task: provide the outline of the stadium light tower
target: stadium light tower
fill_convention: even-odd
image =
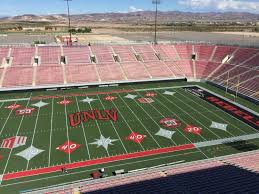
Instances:
[[[72,46],[72,38],[71,25],[70,10],[69,1],[73,1],[71,0],[65,0],[67,4],[67,9],[68,23],[68,27],[69,31],[68,29],[69,33],[69,46]]]
[[[155,14],[155,31],[154,44],[157,44],[157,21],[158,9],[158,5],[161,4],[161,0],[152,0],[152,4],[155,4],[156,9]]]

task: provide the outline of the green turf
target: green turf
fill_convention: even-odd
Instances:
[[[121,86],[120,87],[77,89],[60,91],[16,93],[1,94],[0,100],[17,99],[12,102],[0,102],[0,140],[17,135],[28,137],[26,145],[12,149],[1,149],[0,174],[63,164],[135,152],[165,147],[226,138],[249,134],[258,133],[255,129],[242,122],[203,100],[188,93],[182,88],[163,89],[163,87],[171,87],[189,85],[194,83],[178,82]],[[106,167],[110,173],[114,170],[119,169],[133,170],[138,168],[149,167],[166,163],[181,161],[187,162],[247,151],[250,149],[237,149],[237,145],[223,145],[221,146],[213,146],[201,149],[196,149],[136,159],[133,159],[71,170],[68,175],[63,175],[59,172],[7,181],[3,181],[0,187],[0,193],[15,193],[24,190],[88,178],[92,170],[102,167]],[[118,121],[89,121],[75,127],[69,127],[68,114],[95,109],[116,109],[118,113]],[[24,116],[17,116],[14,112],[4,108],[22,98],[41,96],[59,96],[59,98],[42,99],[48,105],[35,111],[32,115]],[[78,96],[66,97],[67,100],[72,100],[71,104],[65,106],[57,103],[65,99],[64,95],[73,94],[82,94],[100,91],[122,90],[123,89],[143,89],[139,91],[124,93],[114,93],[110,95],[118,98],[112,102],[104,100],[105,94],[88,96],[97,100],[89,104],[81,102],[87,96]],[[176,131],[171,140],[166,138],[155,135],[161,127],[160,120],[167,117],[179,119],[182,123],[180,127],[167,130]],[[15,155],[31,145],[44,151],[28,162],[24,158]],[[81,145],[71,155],[55,149],[68,140]],[[100,133],[106,138],[117,139],[107,149],[90,144],[100,138]],[[155,101],[150,104],[143,104],[135,100],[145,96],[147,88],[154,92],[158,95],[151,98]],[[141,144],[124,139],[133,131],[146,136]],[[185,125],[194,125],[203,129],[201,135],[196,135],[184,132]],[[229,131],[224,131],[210,128],[211,121],[229,124]],[[232,95],[225,95],[224,91],[201,82],[199,85],[231,99]],[[238,98],[237,102],[258,112],[258,106],[245,100]],[[16,102],[24,107],[30,107],[41,100],[25,100]],[[128,94],[139,96],[134,100],[124,97]],[[173,96],[163,95],[165,91],[177,92]],[[256,150],[259,139],[254,139],[253,143]]]

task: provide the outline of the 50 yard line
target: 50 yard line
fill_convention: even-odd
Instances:
[[[2,174],[3,176],[5,174],[7,167],[9,163],[10,158],[13,150],[13,149],[12,147],[8,156],[7,161]],[[23,120],[25,116],[23,115],[21,120],[17,131],[15,136],[17,136],[19,133]],[[30,102],[30,97],[26,105],[26,109],[27,108]],[[0,177],[0,186],[2,182],[2,177]],[[30,95],[31,98],[32,94],[32,92]]]

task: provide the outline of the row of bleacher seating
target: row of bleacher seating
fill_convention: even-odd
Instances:
[[[130,63],[113,63],[98,65],[90,64],[76,65],[62,66],[58,65],[44,66],[38,66],[12,67],[0,68],[0,80],[3,79],[2,87],[34,86],[49,85],[67,84],[72,84],[95,83],[111,81],[143,80],[147,80],[163,78],[169,78],[184,77],[184,74],[180,75],[179,71],[172,63],[170,67],[165,63],[161,62],[149,62],[145,63],[139,62],[132,62]]]
[[[241,92],[250,96],[254,96],[258,91],[252,78],[256,79],[259,75],[258,71],[259,67],[259,49],[247,48],[242,48],[230,46],[200,45],[185,44],[175,45],[168,45],[94,45],[90,46],[60,47],[20,47],[0,48],[0,63],[4,64],[4,58],[10,57],[10,66],[0,66],[6,71],[1,70],[3,73],[2,86],[6,87],[31,85],[31,79],[33,84],[37,85],[41,84],[45,85],[50,84],[77,83],[97,82],[102,81],[114,81],[144,79],[183,77],[201,79],[207,79],[211,81],[224,86],[227,84],[230,88],[235,86],[238,80]],[[39,56],[39,62],[35,71],[32,65],[34,56]],[[28,78],[19,80],[18,76],[14,79],[16,72],[22,72],[23,77]],[[96,62],[91,64],[91,56],[95,56]],[[55,76],[48,75],[52,70],[57,77],[55,81]],[[69,65],[60,65],[63,59]],[[117,57],[119,62],[115,62],[115,57]],[[62,55],[64,59],[59,58]]]
[[[201,45],[196,45],[182,44],[180,45],[140,45],[118,46],[108,46],[94,45],[90,47],[86,46],[82,46],[68,47],[64,46],[58,47],[53,46],[35,47],[27,48],[29,47],[0,48],[0,63],[3,64],[3,58],[12,58],[11,66],[22,65],[31,65],[34,63],[32,58],[39,57],[40,59],[39,65],[59,64],[63,61],[59,59],[63,56],[67,58],[66,64],[73,64],[77,63],[80,64],[90,63],[90,55],[93,55],[97,58],[96,63],[104,63],[115,62],[114,57],[112,56],[118,55],[119,61],[126,62],[137,61],[136,55],[139,55],[141,60],[146,61],[156,61],[161,60],[166,61],[189,60],[193,59],[193,55],[195,54],[195,60],[223,63],[222,61],[226,56],[230,56],[229,64],[238,65],[243,65],[251,67],[255,67],[258,65],[259,49],[247,48],[242,48],[227,46]]]
[[[225,193],[259,193],[259,187],[258,183],[259,179],[259,168],[258,164],[259,160],[259,152],[252,152],[224,158],[190,163],[157,169],[153,169],[147,172],[146,171],[142,171],[128,175],[121,175],[113,178],[94,180],[86,182],[81,184],[77,184],[77,191],[84,193],[165,193]],[[73,185],[71,185],[64,188],[53,188],[43,193],[47,194],[58,193],[56,194],[73,193],[74,188]]]

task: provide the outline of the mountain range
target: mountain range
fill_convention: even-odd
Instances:
[[[255,14],[243,12],[223,12],[225,13],[216,12],[196,13],[190,12],[169,11],[165,12],[158,12],[158,19],[160,23],[175,22],[198,21],[214,21],[221,22],[225,21],[242,22],[252,22],[259,21],[259,14]],[[140,11],[142,12],[118,13],[97,13],[85,14],[71,15],[72,22],[80,22],[84,21],[99,22],[125,23],[146,23],[154,20],[154,11]],[[0,18],[0,21],[5,22],[26,21],[45,22],[51,22],[55,23],[65,21],[67,20],[67,16],[68,15],[64,14],[42,15],[27,14],[23,15],[8,17],[4,17]]]

